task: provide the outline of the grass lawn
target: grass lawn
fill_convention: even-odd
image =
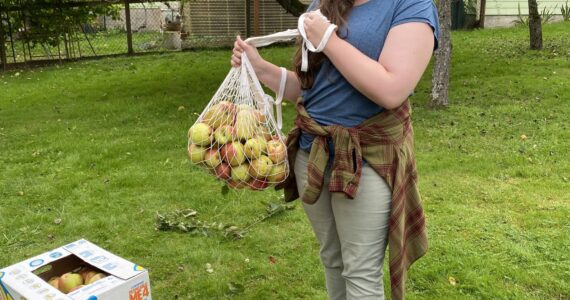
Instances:
[[[222,185],[190,164],[186,156],[186,131],[209,100],[228,71],[230,50],[200,51],[138,57],[85,61],[40,69],[0,72],[0,268],[83,237],[150,270],[154,299],[222,299],[231,294],[228,283],[244,286],[233,293],[234,299],[326,299],[323,271],[320,266],[317,244],[301,206],[254,226],[244,239],[235,242],[218,236],[199,236],[154,230],[156,213],[193,207],[202,220],[244,225],[265,211],[264,201],[278,197],[277,192],[220,192]],[[427,107],[431,76],[428,71],[412,98],[420,185],[428,220],[430,252],[409,271],[408,299],[570,299],[570,75],[570,22],[545,26],[545,50],[538,52],[527,51],[528,31],[524,28],[455,32],[453,66],[449,109],[433,111]],[[262,54],[279,65],[289,65],[293,47],[262,49]],[[291,104],[285,108],[285,123],[290,127],[294,114]],[[210,264],[214,272],[207,272],[206,264]]]

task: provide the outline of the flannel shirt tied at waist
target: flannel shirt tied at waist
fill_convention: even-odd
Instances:
[[[305,203],[311,204],[317,201],[324,184],[324,173],[329,159],[328,138],[332,139],[334,147],[334,157],[328,188],[330,192],[344,193],[350,202],[356,195],[361,175],[363,159],[386,181],[392,192],[392,198],[388,237],[391,290],[393,299],[404,299],[406,274],[409,266],[427,252],[428,245],[425,218],[417,185],[417,175],[413,145],[413,130],[410,119],[411,109],[408,100],[398,108],[384,111],[366,120],[356,127],[348,128],[337,125],[321,126],[309,116],[303,105],[302,98],[299,98],[296,105],[298,115],[295,121],[295,126],[288,135],[287,141],[288,157],[290,166],[295,166],[296,155],[299,148],[299,138],[302,130],[315,136],[310,152],[307,169],[308,175],[308,182],[301,198]],[[289,177],[276,189],[284,189],[286,202],[299,198],[294,172],[290,172]]]

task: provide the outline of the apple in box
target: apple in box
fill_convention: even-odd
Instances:
[[[67,294],[68,293],[75,288],[83,284],[83,281],[82,276],[76,273],[64,273],[59,279],[58,286],[60,291]]]

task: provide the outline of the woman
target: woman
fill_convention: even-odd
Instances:
[[[304,208],[320,245],[320,255],[325,271],[327,291],[330,299],[384,299],[383,264],[386,245],[390,244],[389,257],[392,294],[394,299],[404,299],[404,283],[408,267],[428,250],[424,216],[416,183],[417,176],[413,148],[413,136],[408,98],[422,76],[437,45],[438,28],[436,8],[431,0],[314,0],[308,11],[319,9],[339,29],[330,38],[322,53],[310,53],[308,72],[301,72],[301,49],[297,51],[294,61],[296,70],[287,72],[287,82],[284,94],[285,99],[296,99],[297,119],[288,139],[289,160],[294,169],[284,186],[287,200],[293,200],[301,196]],[[241,64],[241,53],[246,52],[260,81],[275,91],[279,89],[281,69],[261,58],[256,49],[237,37],[230,62],[236,67]],[[304,20],[304,27],[308,38],[313,45],[319,45],[329,23],[311,11]]]

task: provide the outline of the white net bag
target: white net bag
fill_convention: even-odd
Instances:
[[[242,65],[238,68],[232,68],[219,88],[197,120],[188,132],[188,154],[192,163],[201,167],[219,179],[227,182],[228,186],[236,189],[248,187],[254,190],[263,190],[273,185],[284,181],[290,170],[284,136],[281,132],[281,114],[278,110],[277,122],[273,115],[273,98],[265,94],[245,53],[242,56]],[[278,97],[278,105],[280,102],[282,97]],[[280,111],[280,104],[276,108]]]

